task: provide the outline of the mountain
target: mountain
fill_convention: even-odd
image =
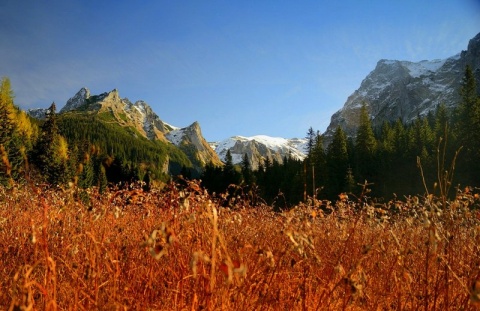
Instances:
[[[307,139],[288,139],[275,137],[271,137],[263,135],[248,137],[236,136],[223,140],[220,142],[211,144],[215,151],[224,162],[228,149],[232,156],[233,164],[240,164],[245,154],[247,154],[250,164],[253,170],[258,169],[259,165],[264,163],[266,158],[282,163],[284,158],[290,156],[295,159],[302,160],[306,157],[306,151]]]
[[[157,140],[166,141],[164,134],[173,129],[161,120],[153,111],[149,105],[145,102],[140,100],[133,103],[127,98],[121,98],[117,89],[97,95],[92,96],[87,88],[81,88],[73,97],[69,99],[65,105],[60,111],[61,114],[70,111],[87,111],[91,113],[95,113],[101,116],[108,121],[115,121],[124,126],[131,126],[137,130],[141,135],[151,140]]]
[[[197,167],[203,167],[211,162],[214,166],[219,166],[223,165],[218,156],[215,152],[203,137],[200,126],[198,122],[195,122],[191,125],[184,128],[174,128],[165,135],[166,139],[182,150]]]
[[[26,112],[27,114],[36,119],[43,120],[47,117],[46,116],[48,109],[42,108],[36,108],[32,109],[28,109]]]
[[[207,163],[213,163],[216,165],[223,165],[217,155],[211,148],[203,137],[199,123],[195,122],[191,125],[182,129],[176,127],[162,121],[146,102],[139,100],[133,103],[127,98],[121,98],[117,89],[97,95],[92,95],[88,89],[83,87],[72,97],[68,100],[63,108],[59,112],[59,116],[67,118],[73,123],[72,118],[82,118],[82,123],[87,122],[85,116],[95,116],[96,122],[100,121],[104,123],[122,128],[132,136],[139,138],[145,138],[151,141],[157,141],[169,144],[174,148],[178,148],[183,153],[187,156],[196,171],[200,172]],[[29,115],[36,117],[44,118],[45,114],[43,109],[28,110]],[[173,161],[172,156],[168,160]]]
[[[349,137],[355,135],[359,121],[359,113],[362,103],[366,104],[374,126],[379,126],[385,121],[395,121],[399,118],[408,123],[412,121],[419,116],[424,116],[435,109],[439,104],[443,103],[450,109],[454,108],[460,100],[459,88],[467,65],[471,67],[477,80],[480,81],[480,33],[469,41],[467,50],[446,59],[416,62],[392,60],[380,60],[373,71],[362,81],[360,87],[349,96],[344,106],[331,117],[331,121],[325,133],[326,144],[330,141],[333,133],[338,126],[342,127]]]
[[[69,112],[86,112],[95,114],[105,121],[117,123],[122,126],[133,130],[134,135],[142,136],[152,140],[157,140],[171,143],[185,153],[197,171],[201,171],[204,166],[211,163],[217,166],[223,165],[221,158],[224,162],[227,149],[230,149],[234,164],[240,164],[243,156],[246,152],[254,169],[267,158],[282,163],[285,156],[291,156],[296,159],[301,160],[305,158],[306,139],[294,139],[274,138],[266,136],[243,137],[238,136],[227,139],[217,144],[215,151],[206,141],[202,134],[200,124],[195,122],[189,126],[182,128],[175,127],[163,121],[156,115],[148,104],[140,100],[133,103],[126,98],[121,99],[117,89],[98,95],[91,95],[87,88],[82,88],[71,98],[60,111],[60,115]]]

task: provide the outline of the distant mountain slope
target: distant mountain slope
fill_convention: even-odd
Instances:
[[[133,103],[128,98],[120,98],[118,90],[115,89],[110,92],[92,96],[87,88],[82,88],[71,98],[67,102],[65,106],[61,109],[60,114],[64,114],[68,112],[82,112],[96,115],[105,122],[116,123],[122,127],[129,128],[133,135],[141,136],[153,141],[169,142],[186,154],[197,171],[200,172],[206,164],[211,162],[218,166],[222,164],[215,152],[210,147],[202,135],[200,126],[197,121],[188,127],[181,129],[163,122],[147,103],[140,100]]]
[[[118,90],[115,89],[110,92],[106,92],[99,95],[91,96],[88,89],[82,87],[73,97],[69,99],[64,107],[60,110],[60,114],[69,111],[86,111],[100,115],[107,121],[116,122],[123,126],[132,126],[143,136],[151,140],[159,140],[166,141],[164,134],[173,129],[167,125],[156,115],[148,104],[140,100],[133,103],[127,98],[120,98]]]
[[[290,156],[295,159],[302,160],[306,157],[306,139],[288,139],[275,137],[271,137],[263,135],[249,137],[237,136],[229,138],[217,143],[211,143],[219,157],[224,161],[228,150],[230,151],[234,165],[242,162],[244,155],[247,154],[252,169],[257,169],[260,164],[264,164],[266,158],[282,163],[284,157]]]
[[[471,66],[478,82],[480,79],[480,33],[469,41],[467,50],[449,58],[441,60],[415,62],[392,60],[380,60],[375,68],[362,82],[360,86],[347,100],[344,106],[331,117],[331,122],[325,134],[327,144],[334,130],[339,126],[350,136],[354,136],[358,126],[359,110],[363,102],[366,103],[374,126],[380,125],[384,121],[394,121],[400,118],[405,122],[410,122],[418,116],[426,115],[430,111],[434,110],[441,102],[450,108],[455,107],[459,101],[459,88],[467,65]]]
[[[148,171],[151,177],[158,179],[163,179],[162,175],[171,175],[179,174],[183,167],[189,168],[193,168],[192,163],[184,153],[170,143],[158,140],[150,140],[145,137],[139,135],[139,133],[135,128],[122,126],[116,122],[106,122],[103,116],[92,113],[88,114],[77,110],[73,110],[57,115],[57,122],[60,133],[67,138],[69,145],[84,149],[87,145],[93,145],[99,148],[100,152],[117,162],[113,164],[123,173],[117,174],[125,177],[131,174],[144,174]],[[107,175],[111,172],[113,168],[109,168]]]

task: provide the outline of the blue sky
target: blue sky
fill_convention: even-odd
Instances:
[[[468,41],[480,31],[480,0],[414,0],[288,1],[234,0],[216,1],[108,1],[72,0],[41,1],[35,0],[1,0],[0,5],[0,76],[10,77],[17,105],[24,109],[49,106],[54,100],[59,108],[82,87],[88,87],[93,95],[117,88],[122,96],[132,101],[145,100],[163,121],[182,127],[198,121],[207,140],[216,141],[235,135],[251,136],[259,134],[289,138],[304,137],[310,126],[323,132],[329,124],[331,115],[342,106],[380,59],[391,59],[417,61],[450,57],[467,48]]]

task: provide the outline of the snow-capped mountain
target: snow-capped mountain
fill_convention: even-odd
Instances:
[[[26,112],[27,114],[36,119],[43,120],[46,118],[47,113],[48,109],[44,108],[36,108],[32,109],[28,109]]]
[[[364,102],[367,106],[374,126],[378,126],[385,121],[394,121],[400,118],[405,122],[410,122],[419,116],[425,115],[436,108],[439,104],[443,103],[449,108],[455,107],[459,101],[459,91],[466,65],[470,65],[476,77],[480,81],[480,33],[470,41],[467,50],[447,59],[415,62],[392,60],[380,60],[373,71],[368,74],[359,87],[347,100],[343,107],[332,116],[331,121],[325,134],[327,143],[335,129],[340,125],[350,137],[355,135],[359,120],[359,110]]]
[[[295,159],[302,160],[306,157],[306,151],[307,139],[288,139],[277,137],[273,137],[262,135],[249,137],[235,136],[216,143],[210,143],[223,162],[225,160],[228,149],[230,151],[234,165],[242,162],[244,155],[247,154],[252,169],[257,169],[260,164],[263,164],[266,158],[282,163],[284,158],[289,156]]]

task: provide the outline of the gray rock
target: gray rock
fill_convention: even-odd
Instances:
[[[470,41],[467,50],[444,60],[438,60],[415,62],[392,60],[380,60],[373,71],[368,74],[359,87],[353,94],[349,96],[344,106],[331,117],[331,122],[325,133],[325,144],[329,144],[335,130],[339,125],[349,137],[354,137],[359,124],[359,112],[363,102],[367,105],[373,126],[379,126],[385,121],[395,121],[400,119],[407,123],[412,121],[419,116],[424,116],[430,112],[435,110],[438,105],[443,103],[450,109],[456,107],[460,99],[459,91],[464,74],[466,65],[470,65],[477,79],[480,82],[480,33]]]

